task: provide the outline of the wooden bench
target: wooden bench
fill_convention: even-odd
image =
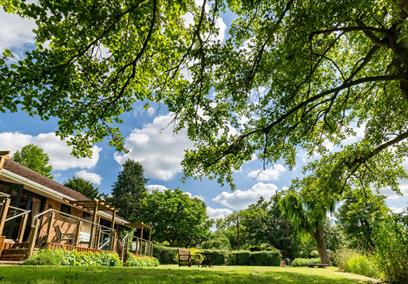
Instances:
[[[307,266],[311,268],[315,267],[322,268],[329,267],[329,265],[327,264],[310,264]]]
[[[186,249],[178,249],[177,252],[178,256],[178,260],[179,266],[184,265],[188,265],[190,268],[192,264],[192,260],[190,250]]]
[[[63,233],[60,227],[61,226],[56,225],[55,227],[54,225],[55,233],[55,242],[59,244],[60,243],[64,241],[65,241],[72,245],[74,240],[75,240],[75,234],[73,233]]]

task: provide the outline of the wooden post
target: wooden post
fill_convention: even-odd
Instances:
[[[49,222],[47,230],[47,243],[51,242],[52,238],[51,237],[51,232],[52,226],[54,222],[55,218],[55,213],[56,212],[52,211],[50,216],[49,218]]]
[[[140,238],[143,239],[144,227],[142,222],[141,227]]]
[[[23,240],[24,235],[29,214],[28,213],[26,214],[22,217],[22,222],[20,224],[18,236],[18,243],[21,243]]]
[[[80,221],[79,222],[77,228],[75,239],[75,246],[79,246],[80,236],[81,229],[82,227],[82,223],[84,222]]]
[[[110,248],[113,252],[114,251],[115,245],[116,236],[115,225],[115,221],[117,209],[113,210],[112,215],[111,226],[112,232],[111,230]]]
[[[0,221],[0,236],[4,235],[3,234],[3,232],[4,226],[6,221],[5,221],[7,216],[11,200],[10,198],[5,198],[2,208],[1,212]]]
[[[94,248],[95,241],[94,240],[96,233],[96,229],[97,229],[95,225],[97,221],[97,217],[98,205],[99,201],[97,200],[95,200],[95,203],[92,222],[93,222],[92,224],[90,238],[89,248]]]
[[[149,228],[149,235],[148,240],[151,241],[152,229],[153,228]]]
[[[29,258],[32,256],[35,246],[37,235],[40,223],[40,221],[39,219],[35,219],[34,224],[31,228],[31,230],[29,238],[29,244],[26,257]]]

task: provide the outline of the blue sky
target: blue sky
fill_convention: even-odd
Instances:
[[[23,112],[0,114],[0,150],[9,150],[13,152],[29,143],[37,144],[49,154],[54,170],[54,176],[57,181],[62,182],[73,176],[79,176],[89,180],[96,184],[102,193],[109,193],[124,160],[130,158],[141,162],[145,169],[145,175],[149,180],[147,187],[159,189],[179,187],[193,196],[200,196],[208,205],[208,212],[211,217],[216,218],[236,210],[241,209],[256,201],[260,196],[269,197],[279,190],[289,185],[291,180],[301,175],[301,169],[307,159],[301,151],[298,155],[298,163],[295,169],[291,171],[283,164],[269,165],[265,171],[261,171],[262,162],[255,160],[245,164],[240,171],[235,173],[236,191],[232,192],[228,186],[223,187],[215,182],[205,179],[200,181],[189,178],[185,183],[180,182],[182,176],[180,162],[183,157],[183,150],[192,146],[183,131],[177,135],[173,134],[172,128],[168,126],[171,116],[164,105],[152,105],[147,111],[142,108],[143,103],[134,104],[134,109],[130,112],[122,115],[124,123],[120,127],[129,150],[129,154],[118,153],[105,142],[95,145],[93,149],[94,154],[91,159],[77,159],[69,155],[71,149],[53,133],[57,130],[57,121],[53,119],[46,121],[42,121],[35,117],[30,117]],[[29,47],[33,40],[33,35],[31,30],[35,27],[34,23],[0,11],[0,51],[5,48],[21,51]],[[408,200],[407,196],[400,197],[391,192],[385,190],[384,193],[390,196],[387,200],[390,207],[397,211],[408,205]],[[228,38],[228,31],[233,15],[227,12],[218,22],[221,38]],[[408,181],[401,181],[401,190],[408,195]],[[362,135],[362,131],[357,129],[357,136]]]

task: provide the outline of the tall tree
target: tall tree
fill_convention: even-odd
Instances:
[[[338,223],[346,235],[350,243],[353,247],[367,251],[372,251],[374,248],[374,230],[375,226],[384,220],[388,214],[389,210],[385,203],[385,196],[375,194],[368,188],[363,188],[350,191],[344,196],[343,203],[338,210],[337,217]]]
[[[92,199],[99,197],[99,192],[98,188],[94,186],[91,182],[78,177],[72,177],[65,182],[64,185],[79,192]]]
[[[284,196],[280,202],[281,207],[284,213],[291,221],[293,225],[307,233],[314,238],[321,261],[324,264],[330,264],[330,261],[327,249],[325,232],[324,230],[328,212],[334,212],[336,202],[338,199],[329,196],[317,188],[316,189],[315,177],[309,177],[299,181],[295,182],[293,188],[289,189],[285,192]],[[296,187],[299,191],[295,190]]]
[[[147,190],[145,186],[146,180],[144,177],[144,172],[141,164],[132,160],[128,160],[123,163],[123,170],[118,175],[117,179],[112,188],[112,197],[107,200],[114,206],[119,209],[119,215],[133,221],[141,221],[142,209],[141,203],[143,198],[145,198],[147,194]]]
[[[6,51],[0,61],[1,85],[0,108],[15,111],[20,108],[43,119],[55,116],[59,119],[59,135],[66,138],[71,134],[75,154],[89,154],[90,145],[110,135],[112,145],[123,151],[123,140],[116,125],[122,112],[128,111],[136,100],[165,102],[181,127],[188,127],[188,136],[196,142],[194,150],[189,151],[183,164],[187,175],[216,177],[221,181],[232,182],[232,172],[255,155],[272,163],[282,158],[290,165],[294,165],[297,150],[304,147],[309,153],[324,152],[327,140],[338,145],[359,126],[365,126],[364,138],[339,152],[333,175],[346,182],[356,180],[361,170],[377,171],[373,164],[380,163],[389,168],[397,167],[408,152],[408,89],[408,6],[406,0],[335,0],[321,1],[267,0],[252,1],[234,0],[202,1],[202,7],[197,7],[194,0],[172,1],[156,0],[128,2],[123,0],[90,2],[84,1],[72,5],[67,2],[37,1],[30,3],[16,0],[1,2],[6,10],[37,21],[35,47],[24,56],[13,58],[10,51]],[[217,18],[227,7],[234,16],[227,40],[221,43],[214,40]],[[387,184],[395,188],[396,175],[389,176]],[[187,14],[192,17],[191,25],[183,24]]]
[[[174,190],[165,190],[164,192],[154,191],[145,198],[142,214],[143,221],[153,225],[154,229],[153,237],[157,241],[166,241],[173,246],[187,247],[196,245],[201,243],[207,239],[209,235],[209,229],[212,224],[207,215],[205,202],[197,198],[192,198],[179,189]]]
[[[14,154],[12,159],[17,162],[35,171],[40,174],[49,178],[53,178],[52,173],[52,167],[49,163],[49,157],[47,153],[41,148],[37,146],[32,144],[28,144]]]

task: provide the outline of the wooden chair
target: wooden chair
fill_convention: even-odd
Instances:
[[[54,226],[54,227],[56,235],[55,236],[56,243],[61,243],[62,241],[66,241],[70,243],[68,244],[73,244],[75,239],[75,234],[73,233],[63,233],[59,225],[58,225]]]
[[[184,265],[188,265],[190,268],[192,264],[192,260],[190,250],[186,249],[178,249],[177,252],[178,256],[178,260],[179,266]]]

